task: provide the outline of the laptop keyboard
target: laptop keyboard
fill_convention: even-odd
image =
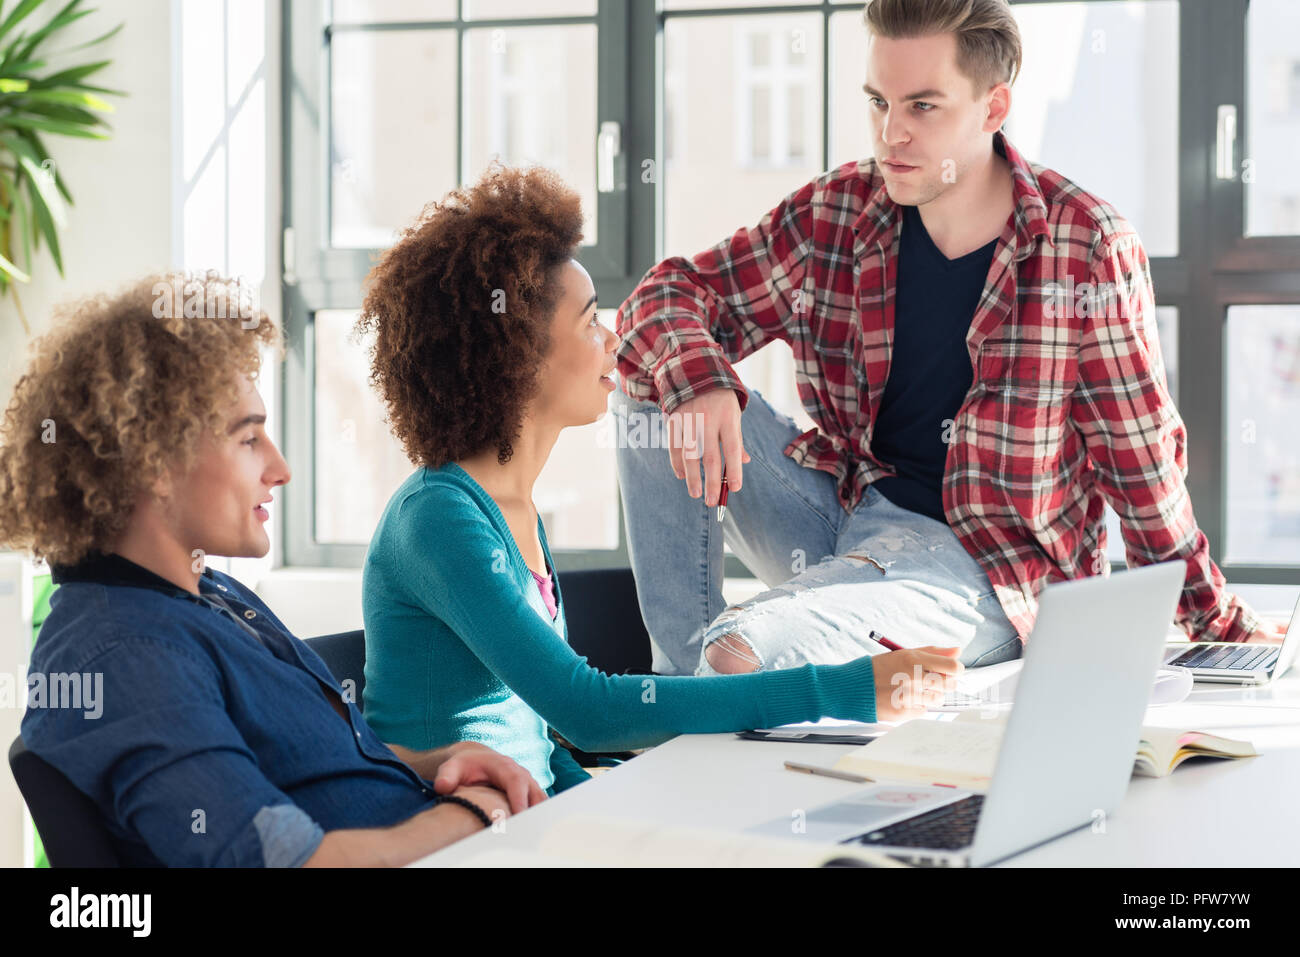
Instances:
[[[1220,644],[1196,644],[1166,664],[1190,668],[1208,668],[1252,671],[1269,669],[1276,660],[1280,649],[1276,646],[1253,644],[1224,645]]]
[[[869,846],[885,846],[957,851],[970,846],[973,841],[976,824],[984,801],[984,794],[975,794],[966,798],[903,821],[867,833],[851,840]]]

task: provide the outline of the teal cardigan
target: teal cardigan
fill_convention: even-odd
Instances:
[[[363,569],[363,609],[366,641],[365,717],[383,740],[421,751],[459,740],[476,740],[516,760],[551,794],[589,777],[547,733],[550,725],[578,748],[592,753],[654,746],[681,733],[728,732],[831,717],[866,722],[876,720],[873,670],[868,656],[842,665],[807,665],[793,669],[716,677],[608,675],[590,666],[568,646],[562,588],[556,575],[557,618],[552,622],[533,578],[495,501],[454,462],[437,470],[419,469],[392,495],[369,547]],[[554,568],[541,521],[537,527],[548,568]]]

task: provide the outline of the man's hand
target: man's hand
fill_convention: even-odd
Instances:
[[[956,675],[965,670],[958,658],[961,649],[954,647],[925,646],[872,656],[876,700],[877,720],[890,721],[920,716],[927,708],[940,705],[946,693],[956,689]]]
[[[452,794],[465,787],[483,785],[494,788],[508,796],[510,813],[517,813],[545,800],[546,794],[528,772],[513,760],[477,742],[459,742],[440,750],[450,754],[440,764],[433,782],[438,794]]]
[[[456,797],[464,799],[469,801],[484,811],[490,820],[494,822],[509,817],[514,812],[504,794],[492,787],[480,786],[457,787],[451,794]]]
[[[1264,643],[1279,644],[1283,641],[1287,631],[1287,626],[1281,622],[1263,620],[1259,628],[1254,631],[1247,640],[1250,643]]]
[[[669,416],[670,463],[676,477],[685,480],[691,497],[698,498],[702,492],[699,462],[703,458],[705,503],[710,506],[716,505],[720,494],[724,459],[729,492],[738,492],[742,485],[742,465],[750,460],[743,447],[741,428],[741,411],[737,394],[729,388],[718,388],[688,401],[677,407]]]

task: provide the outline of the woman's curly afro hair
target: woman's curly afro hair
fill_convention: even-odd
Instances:
[[[147,492],[168,470],[187,471],[205,430],[223,434],[229,407],[239,398],[239,376],[255,377],[260,365],[259,347],[282,348],[280,332],[253,303],[246,287],[210,272],[202,274],[165,273],[139,280],[115,296],[93,296],[63,308],[46,334],[33,343],[30,362],[16,384],[0,425],[0,544],[25,550],[54,564],[75,564],[90,552],[109,550],[127,527],[139,492]]]
[[[561,292],[558,267],[573,258],[583,235],[580,197],[553,172],[541,167],[509,168],[494,161],[477,184],[452,191],[429,205],[369,272],[357,334],[373,334],[370,382],[387,408],[389,426],[414,464],[434,468],[494,448],[501,463],[508,461],[550,343],[549,324]]]

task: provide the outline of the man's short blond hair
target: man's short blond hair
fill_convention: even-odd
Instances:
[[[972,81],[977,97],[1002,81],[1013,85],[1021,68],[1022,50],[1018,25],[1007,0],[870,0],[864,10],[863,20],[872,35],[898,39],[953,33],[957,42],[957,67]]]

